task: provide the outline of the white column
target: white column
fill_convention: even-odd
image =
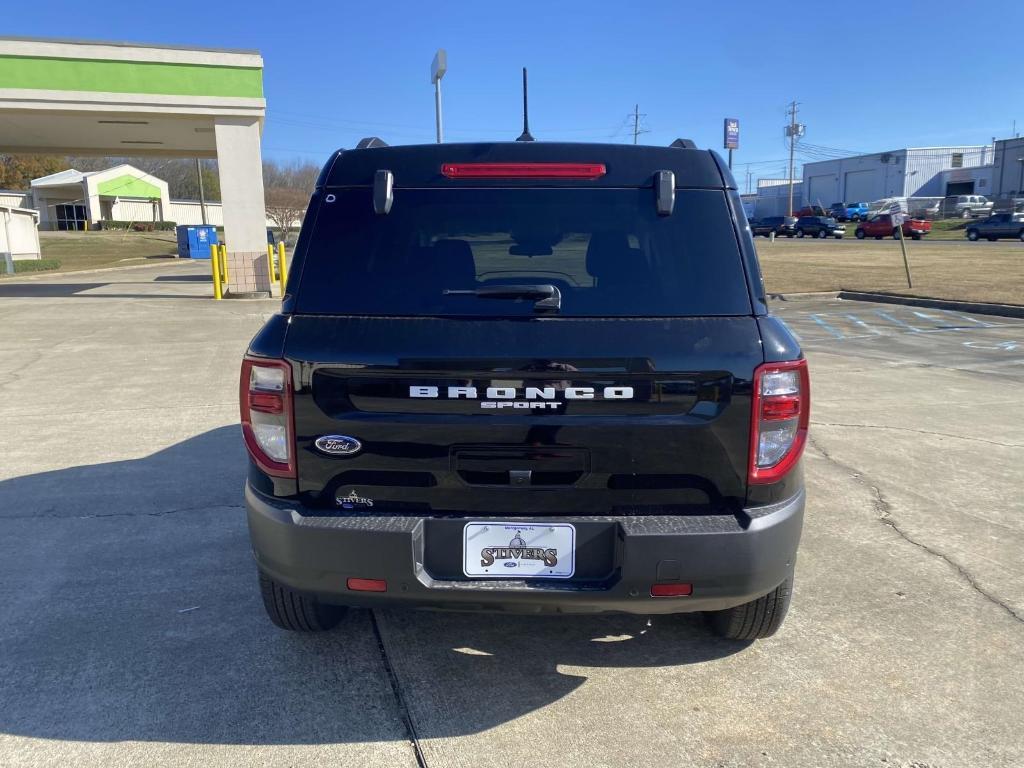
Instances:
[[[95,228],[95,224],[102,218],[100,200],[98,193],[98,185],[93,179],[87,178],[83,184],[83,188],[85,195],[86,217],[90,230]]]
[[[271,284],[267,261],[266,216],[262,175],[259,120],[248,118],[216,118],[214,124],[225,235],[228,251],[228,292],[237,294],[258,291],[271,292]]]

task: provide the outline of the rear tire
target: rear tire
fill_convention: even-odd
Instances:
[[[1019,234],[1019,238],[1023,243],[1024,241],[1024,230],[1022,230]]]
[[[865,239],[865,232],[861,229],[857,229],[855,233],[856,238],[861,240]]]
[[[827,232],[824,230],[819,230],[816,236],[820,239],[825,239],[827,236]]]
[[[281,629],[303,632],[320,632],[330,630],[339,623],[345,612],[343,607],[326,605],[307,595],[295,591],[275,581],[261,571],[259,577],[260,589],[265,609],[271,621]]]
[[[802,239],[805,235],[803,229],[797,229],[796,232],[796,237]]]
[[[771,637],[780,627],[790,607],[793,576],[791,576],[767,595],[747,603],[723,611],[706,612],[705,616],[713,632],[720,637],[735,640],[753,640]]]
[[[970,209],[964,209],[961,213],[961,218],[966,219],[972,218],[972,213]]]
[[[977,230],[968,230],[966,235],[968,240],[974,242],[972,241],[977,241],[979,236]]]

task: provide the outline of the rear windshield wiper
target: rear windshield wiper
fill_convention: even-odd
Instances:
[[[472,295],[480,298],[491,299],[526,299],[535,301],[534,312],[559,312],[561,305],[561,293],[557,286],[550,284],[536,284],[534,285],[495,285],[466,290],[452,289],[443,289],[443,295]]]

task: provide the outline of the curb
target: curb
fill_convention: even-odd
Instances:
[[[1019,318],[1024,318],[1024,306],[975,302],[957,301],[917,297],[895,294],[862,292],[841,290],[835,295],[837,299],[886,303],[968,312],[980,314]]]
[[[839,295],[839,291],[822,291],[820,292],[770,293],[766,293],[768,300],[774,300],[786,302],[791,301],[837,298]]]

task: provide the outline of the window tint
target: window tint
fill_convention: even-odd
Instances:
[[[335,202],[321,204],[305,259],[296,298],[297,312],[317,314],[463,316],[533,316],[533,300],[502,300],[447,293],[503,284],[554,284],[562,293],[561,316],[666,316],[750,314],[751,307],[738,244],[724,192],[711,190],[677,190],[673,215],[657,216],[652,189],[396,189],[390,214],[374,215],[369,188],[337,190]]]

